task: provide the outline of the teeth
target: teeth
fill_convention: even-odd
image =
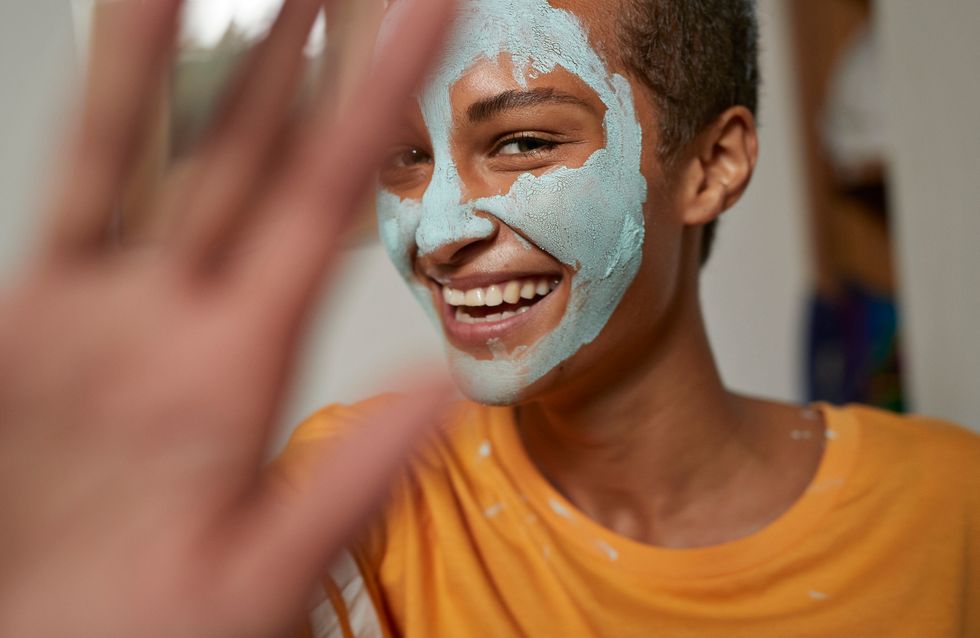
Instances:
[[[484,317],[473,317],[466,313],[463,307],[458,307],[455,316],[456,320],[462,323],[471,324],[480,324],[501,321],[505,320],[528,311],[530,307],[524,307],[520,308],[515,311],[506,311],[498,314],[494,314]]]
[[[450,305],[457,306],[465,305],[465,294],[461,291],[455,290],[444,286],[443,291],[444,300]]]
[[[491,285],[486,291],[485,300],[486,305],[490,307],[495,307],[500,305],[504,302],[501,288],[495,285]]]
[[[513,304],[518,302],[522,299],[529,300],[547,295],[556,288],[559,282],[545,278],[530,280],[515,280],[504,283],[492,285],[486,288],[476,288],[464,291],[444,286],[442,290],[445,302],[452,306],[483,307],[481,306],[496,307],[504,303]]]

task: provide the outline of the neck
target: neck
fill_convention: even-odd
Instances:
[[[732,520],[717,532],[691,522],[698,520],[717,520],[720,514],[714,504],[724,508],[733,489],[757,486],[766,454],[771,451],[761,441],[759,428],[748,425],[760,421],[760,411],[725,390],[710,350],[696,294],[656,327],[656,340],[645,357],[629,369],[595,375],[615,382],[600,386],[583,379],[582,386],[518,408],[518,428],[528,454],[547,480],[588,516],[621,534],[656,545],[689,546],[726,541],[759,524],[759,520]],[[803,488],[811,473],[801,477],[799,489],[789,493],[789,501],[772,507],[789,506]],[[772,519],[771,512],[759,516]]]

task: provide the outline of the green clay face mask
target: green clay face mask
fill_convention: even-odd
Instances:
[[[641,171],[642,136],[629,83],[623,76],[609,73],[599,55],[590,46],[586,32],[578,18],[570,12],[552,7],[546,0],[472,0],[464,3],[445,62],[438,68],[419,101],[433,147],[433,174],[421,201],[404,199],[381,189],[377,204],[381,237],[390,256],[434,321],[439,324],[439,309],[430,291],[413,273],[412,255],[426,255],[448,244],[491,236],[493,223],[473,213],[478,210],[497,219],[573,270],[567,306],[559,325],[536,341],[507,350],[498,339],[487,342],[488,359],[479,359],[446,343],[451,368],[463,392],[478,402],[501,405],[516,403],[527,388],[599,335],[639,270],[642,254],[647,186]],[[509,54],[517,83],[526,88],[528,79],[539,77],[560,67],[579,77],[603,101],[606,146],[594,152],[580,168],[557,167],[539,176],[523,173],[505,195],[464,201],[459,175],[451,155],[452,110],[450,92],[455,83],[480,60],[495,61]]]

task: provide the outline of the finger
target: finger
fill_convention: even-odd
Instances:
[[[405,398],[388,401],[345,430],[336,445],[322,445],[310,455],[292,457],[312,464],[298,470],[306,475],[297,484],[277,480],[268,485],[263,497],[251,512],[237,553],[250,559],[242,563],[249,572],[244,581],[270,583],[270,590],[287,591],[292,588],[302,602],[316,579],[322,577],[332,557],[352,541],[391,492],[392,481],[407,459],[419,446],[426,434],[444,422],[447,397],[453,395],[446,380],[418,388]]]
[[[324,82],[330,89],[331,107],[348,104],[352,90],[358,85],[363,75],[363,71],[374,55],[379,26],[383,21],[385,10],[384,4],[380,2],[351,2],[334,4],[330,15],[329,56],[324,71]]]
[[[181,0],[121,0],[112,5],[100,5],[98,17],[101,29],[98,40],[93,40],[87,85],[81,115],[70,138],[60,187],[55,193],[53,205],[54,216],[48,238],[54,254],[89,250],[103,245],[116,205],[124,188],[126,176],[139,151],[144,127],[158,98],[164,75],[169,66]]]
[[[263,205],[266,217],[254,227],[250,245],[255,248],[241,266],[239,291],[248,297],[263,296],[265,306],[287,321],[286,327],[291,330],[317,291],[326,268],[336,254],[345,229],[349,227],[394,131],[396,119],[417,89],[427,68],[439,52],[453,15],[453,0],[398,0],[402,10],[370,72],[353,94],[349,104],[337,118],[322,117],[314,123],[280,184]]]
[[[268,36],[254,51],[231,91],[227,95],[214,127],[205,140],[194,163],[201,167],[186,190],[176,196],[185,203],[167,207],[163,214],[178,216],[177,243],[182,263],[192,268],[206,262],[242,220],[242,212],[268,168],[271,150],[280,138],[306,67],[304,49],[313,23],[324,2],[320,0],[286,0]]]

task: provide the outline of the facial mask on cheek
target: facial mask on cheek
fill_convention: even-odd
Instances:
[[[396,266],[438,326],[439,313],[429,289],[415,278],[410,257],[416,250],[423,255],[449,243],[490,236],[494,225],[474,212],[486,212],[522,234],[540,248],[574,270],[568,304],[559,326],[537,341],[507,351],[499,341],[486,344],[494,358],[482,361],[446,343],[451,366],[462,391],[475,400],[490,404],[511,404],[520,399],[523,391],[599,335],[635,277],[641,263],[644,234],[643,208],[648,190],[641,171],[642,133],[634,109],[631,87],[625,77],[610,74],[589,43],[585,30],[574,14],[550,6],[546,0],[477,0],[465,4],[444,64],[436,72],[422,98],[422,111],[433,142],[434,175],[421,201],[403,200],[384,190],[379,192],[377,206],[382,240]],[[516,83],[526,87],[527,78],[545,74],[559,66],[580,77],[598,95],[607,108],[604,120],[606,147],[595,152],[581,168],[561,167],[538,177],[524,173],[507,194],[463,203],[459,178],[449,150],[452,119],[450,88],[480,59],[496,61],[502,53],[511,55]]]

